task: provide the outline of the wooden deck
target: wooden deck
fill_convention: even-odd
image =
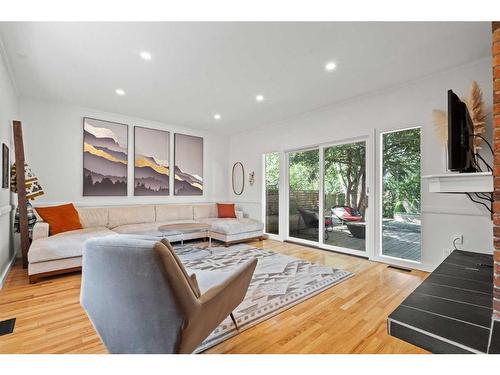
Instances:
[[[385,221],[383,225],[383,236],[382,251],[384,255],[415,261],[420,261],[421,257],[421,236],[420,225],[416,224],[394,221]]]
[[[390,220],[385,220],[383,226],[383,255],[414,261],[419,261],[421,256],[421,242],[420,225]],[[324,243],[335,246],[358,250],[365,251],[365,239],[353,237],[345,225],[336,224],[328,234],[328,238]],[[312,229],[302,229],[297,236],[301,238],[314,241],[318,241],[318,237],[317,230]]]

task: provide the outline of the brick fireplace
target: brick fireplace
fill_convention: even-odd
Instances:
[[[494,238],[494,258],[495,262],[494,271],[494,299],[493,303],[494,313],[494,318],[500,321],[500,22],[492,22],[492,29],[493,33],[492,42],[493,42],[492,49],[493,83],[493,114],[494,148],[495,153],[494,160],[494,178],[495,182],[494,201],[493,209],[494,213],[494,222],[493,226]]]

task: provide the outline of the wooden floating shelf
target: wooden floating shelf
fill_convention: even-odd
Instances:
[[[450,173],[438,175],[433,175],[423,176],[422,178],[429,181],[429,192],[436,193],[477,193],[481,192],[488,193],[493,192],[493,177],[492,172],[476,172],[474,173]]]

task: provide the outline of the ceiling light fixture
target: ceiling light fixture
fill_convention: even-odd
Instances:
[[[144,60],[151,60],[152,58],[152,57],[151,53],[150,53],[146,51],[142,51],[141,53],[140,51],[140,57]]]
[[[127,93],[122,89],[119,88],[115,90],[115,93],[120,96],[123,96]]]
[[[257,95],[255,99],[256,99],[257,102],[263,102],[265,98],[264,97],[264,96],[260,94],[258,95]]]
[[[325,70],[329,72],[335,70],[336,68],[336,64],[333,62],[328,62],[325,66]]]
[[[220,120],[221,119],[221,115],[217,113],[215,114],[213,115],[215,116],[213,116],[215,120]]]

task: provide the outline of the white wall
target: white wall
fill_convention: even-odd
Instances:
[[[491,59],[485,59],[475,63],[437,74],[397,87],[339,103],[324,109],[309,112],[299,117],[232,136],[230,140],[230,154],[229,167],[238,160],[244,164],[247,175],[251,171],[256,171],[256,183],[252,186],[246,185],[243,196],[235,196],[231,193],[233,199],[255,218],[261,218],[262,206],[262,154],[266,152],[281,151],[307,146],[321,144],[361,136],[368,136],[370,167],[374,170],[376,132],[418,126],[422,126],[422,175],[438,174],[446,172],[445,151],[435,139],[431,114],[433,109],[447,109],[447,90],[451,88],[462,97],[468,95],[471,80],[476,80],[482,89],[488,110],[491,114],[492,97]],[[444,257],[444,250],[450,248],[453,233],[463,233],[464,238],[463,248],[488,253],[492,253],[492,226],[489,213],[461,195],[428,194],[428,185],[424,182],[422,188],[422,269],[433,269]],[[491,117],[487,134],[491,138]],[[373,208],[374,199],[372,195],[371,202]],[[284,180],[281,187],[284,192]],[[369,187],[372,192],[374,186]],[[282,221],[281,228],[285,228]]]
[[[14,90],[1,49],[0,44],[0,144],[5,143],[9,148],[11,152],[11,160],[13,156],[13,148],[11,145],[12,122],[15,118],[17,113],[17,99]],[[11,228],[11,195],[9,189],[4,189],[0,188],[0,288],[2,284],[9,266],[14,257],[14,249]],[[0,164],[1,162],[1,147],[0,149]]]
[[[19,104],[24,134],[26,160],[39,180],[46,194],[35,200],[34,205],[65,202],[72,202],[78,205],[101,205],[155,203],[209,202],[226,200],[229,193],[227,166],[229,144],[228,137],[202,131],[196,131],[176,126],[80,107],[25,98],[21,98]],[[83,117],[89,117],[129,124],[129,155],[133,155],[133,125],[167,130],[171,132],[172,141],[174,131],[204,137],[204,195],[196,197],[180,197],[171,195],[167,197],[133,197],[133,163],[129,162],[128,179],[129,197],[82,197],[82,173],[83,157],[82,153],[83,135],[82,129]],[[173,164],[173,147],[171,147],[171,164]]]
[[[46,194],[34,203],[41,204],[68,202],[86,205],[211,201],[234,200],[253,217],[261,219],[262,170],[261,159],[263,152],[278,151],[330,142],[367,135],[371,146],[375,144],[375,132],[422,125],[423,153],[423,175],[445,172],[445,151],[434,138],[431,114],[433,109],[446,109],[446,90],[450,88],[462,95],[467,94],[471,80],[477,80],[484,92],[488,109],[491,109],[491,62],[488,58],[473,64],[431,76],[409,84],[340,103],[268,127],[255,124],[261,128],[229,137],[110,113],[63,104],[24,98],[20,100],[16,112],[16,100],[4,66],[0,65],[0,116],[2,141],[9,140],[12,119],[17,112],[23,123],[26,159],[38,176]],[[85,116],[130,124],[128,138],[132,141],[132,126],[137,125],[202,136],[205,140],[204,176],[205,188],[203,197],[132,197],[133,165],[129,164],[129,197],[82,197],[82,118]],[[423,237],[422,261],[423,267],[432,268],[444,258],[444,249],[449,249],[453,233],[464,233],[463,248],[490,253],[492,246],[492,228],[489,214],[463,196],[429,194],[424,182],[422,203]],[[256,171],[256,183],[251,187],[247,182],[243,196],[235,196],[229,191],[231,166],[236,161],[242,161],[247,172]],[[0,267],[5,267],[12,254],[9,238],[10,234],[8,214],[1,217],[2,236],[0,252]],[[9,204],[10,194],[2,189],[0,207]],[[132,153],[133,142],[129,142],[129,152]],[[375,156],[375,149],[371,147],[371,155]]]

